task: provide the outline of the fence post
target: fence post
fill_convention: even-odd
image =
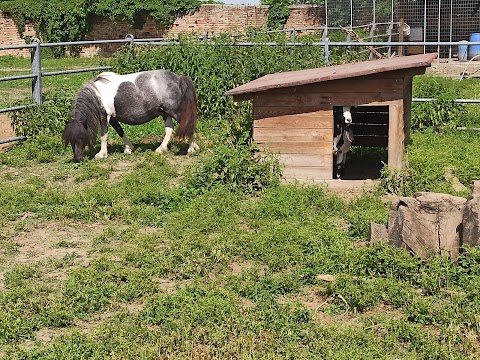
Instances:
[[[324,42],[324,49],[325,65],[329,65],[330,45],[329,47],[329,38],[327,37]]]
[[[129,45],[132,45],[134,42],[134,35],[130,34],[127,34],[125,37],[126,40],[129,40]]]
[[[32,95],[33,101],[37,104],[42,104],[42,85],[41,62],[41,53],[40,40],[37,38],[33,38],[31,42],[36,45],[34,48],[31,48],[31,61],[32,75],[35,75],[32,79]]]

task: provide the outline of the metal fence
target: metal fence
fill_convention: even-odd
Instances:
[[[30,104],[0,109],[0,114],[20,110],[28,107],[40,105],[42,101],[42,81],[43,77],[94,71],[110,70],[110,66],[48,72],[43,72],[41,64],[41,49],[55,47],[75,47],[88,45],[123,44],[144,44],[163,46],[170,46],[180,44],[176,39],[159,38],[137,39],[128,34],[125,39],[111,40],[85,41],[50,43],[42,43],[36,39],[30,44],[6,46],[0,46],[0,56],[3,50],[28,48],[31,52],[31,73],[22,75],[2,77],[0,81],[10,81],[24,79],[32,79],[32,103]],[[300,42],[283,43],[282,46],[322,46],[326,64],[328,64],[331,47],[359,47],[367,51],[387,49],[386,53],[390,54],[395,49],[405,48],[407,53],[412,53],[411,48],[420,46],[425,50],[443,48],[456,48],[464,43],[452,41],[442,41],[432,42],[422,41],[413,43],[409,41],[395,41],[391,40],[399,34],[392,31],[388,35],[387,41],[381,40],[379,41],[374,32],[368,37],[364,39],[355,39],[351,36],[342,41],[331,41],[328,36],[324,36],[323,41],[306,43]],[[276,43],[262,43],[238,42],[233,46],[276,46]],[[202,37],[206,44],[216,47],[215,38]],[[0,139],[0,144],[22,140],[22,136],[9,139]],[[459,102],[468,103],[478,103],[479,100],[460,99]],[[467,43],[468,46],[480,46],[480,41]],[[320,28],[324,35],[328,35],[329,27]],[[414,101],[430,101],[433,99],[414,99]],[[290,32],[302,31],[302,29],[289,29]],[[340,29],[344,28],[339,26],[330,29]],[[394,25],[399,23],[392,22],[389,24]],[[356,28],[352,25],[351,30]]]
[[[391,37],[394,33],[394,41],[425,42],[432,44],[427,45],[419,44],[408,48],[408,54],[431,52],[437,52],[443,58],[451,59],[457,57],[457,47],[450,45],[437,45],[441,42],[457,42],[470,39],[470,35],[480,31],[480,1],[476,0],[325,0],[325,26],[329,28],[342,26],[352,29],[363,29],[369,34],[371,41],[376,36]]]

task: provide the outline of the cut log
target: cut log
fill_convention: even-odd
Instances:
[[[389,240],[391,244],[401,247],[405,247],[422,259],[434,254],[449,256],[453,259],[457,257],[461,243],[463,210],[467,199],[444,194],[430,193],[418,193],[411,197],[400,198],[392,203],[390,209],[388,227]]]
[[[472,188],[472,192],[465,206],[463,213],[463,245],[477,246],[480,245],[480,181],[474,181]]]

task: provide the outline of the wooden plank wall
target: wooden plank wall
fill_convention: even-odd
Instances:
[[[289,101],[279,102],[277,96],[264,95],[254,101],[254,117],[253,138],[263,149],[279,154],[284,167],[283,177],[288,180],[310,180],[331,179],[333,166],[332,146],[333,132],[333,111],[329,109],[321,109],[317,106],[305,105],[309,102],[303,102],[302,105],[294,106]],[[306,99],[299,99],[301,102]]]
[[[356,107],[352,107],[352,113],[353,121],[351,125],[354,135],[352,146],[384,147],[388,147],[389,106],[360,106]]]
[[[403,99],[404,93],[404,73],[391,72],[360,77],[270,90],[254,94],[253,99],[254,124],[253,138],[263,148],[280,154],[281,160],[285,165],[284,178],[302,180],[323,180],[332,178],[333,166],[332,146],[333,136],[333,106],[353,105],[389,106],[388,146],[389,150],[389,163],[397,168],[401,162],[404,142]],[[240,95],[237,100],[242,100]]]

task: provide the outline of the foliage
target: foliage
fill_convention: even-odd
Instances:
[[[73,41],[82,39],[89,29],[89,20],[91,4],[91,0],[79,0],[73,1],[59,0],[49,1],[17,0],[12,0],[1,3],[1,10],[8,16],[12,17],[17,25],[19,32],[22,37],[25,30],[25,26],[27,22],[33,22],[36,30],[40,35],[43,41],[49,42]],[[62,52],[58,48],[53,50],[58,54]]]
[[[238,143],[236,144],[220,144],[213,149],[212,153],[208,153],[200,168],[196,168],[189,176],[186,183],[187,188],[191,188],[201,192],[207,191],[215,187],[224,187],[234,192],[238,192],[248,194],[252,194],[266,189],[279,184],[280,166],[277,159],[267,154],[258,153],[258,148],[252,144],[246,144]]]
[[[252,33],[239,40],[257,43],[276,41],[280,45],[275,47],[258,45],[250,46],[233,46],[233,41],[227,34],[215,39],[215,46],[208,42],[200,41],[195,38],[182,38],[179,46],[126,46],[116,52],[112,60],[112,65],[117,72],[124,73],[155,69],[168,69],[174,72],[190,76],[195,84],[199,100],[199,107],[201,118],[199,125],[203,133],[213,137],[226,136],[240,137],[246,126],[250,126],[251,122],[251,109],[248,103],[244,104],[238,104],[231,98],[223,95],[225,91],[270,73],[316,67],[320,67],[324,65],[323,57],[318,52],[320,48],[313,46],[288,46],[284,45],[289,39],[282,34],[270,36]],[[346,54],[343,58],[335,57],[332,61],[345,62],[357,55]],[[316,34],[306,37],[304,41],[311,42],[320,35]]]
[[[269,2],[263,1],[262,3],[269,6],[267,25],[268,30],[274,30],[283,29],[290,15],[290,11],[289,6],[292,2],[289,0],[278,0],[274,1],[267,1]]]
[[[465,112],[463,105],[453,101],[459,97],[460,92],[458,86],[453,87],[449,81],[438,77],[430,77],[426,76],[415,79],[416,97],[423,97],[436,99],[431,102],[418,103],[414,103],[412,107],[412,129],[423,129],[428,128],[433,131],[454,131],[460,123]]]
[[[100,16],[107,17],[113,20],[124,20],[136,26],[142,25],[147,14],[160,24],[167,27],[171,25],[178,16],[196,11],[200,5],[199,0],[172,0],[159,2],[123,0],[118,1],[106,0],[41,0],[37,1],[31,0],[8,0],[0,3],[0,9],[8,16],[12,17],[17,25],[20,35],[24,34],[26,22],[32,22],[44,42],[81,41],[90,28],[94,16]],[[61,49],[57,49],[57,54],[61,54]]]
[[[94,13],[95,15],[109,18],[113,20],[125,20],[133,24],[140,25],[141,22],[145,22],[145,16],[148,14],[161,25],[167,27],[173,24],[175,18],[182,15],[191,13],[196,11],[200,5],[200,1],[194,0],[183,0],[159,1],[153,2],[149,1],[115,0],[103,0],[94,2]]]
[[[75,94],[71,91],[62,90],[46,93],[42,105],[31,107],[16,111],[10,115],[14,129],[17,135],[33,139],[41,135],[51,136],[60,134],[68,118],[72,100]]]
[[[383,188],[389,192],[399,195],[411,195],[419,191],[427,191],[448,193],[454,195],[466,196],[473,180],[480,178],[480,162],[477,155],[478,135],[475,130],[470,131],[459,131],[452,133],[437,133],[430,131],[412,133],[412,142],[407,149],[406,162],[403,169],[396,171],[384,169],[382,176]],[[464,186],[463,190],[459,190],[453,187],[452,177],[460,184]]]

